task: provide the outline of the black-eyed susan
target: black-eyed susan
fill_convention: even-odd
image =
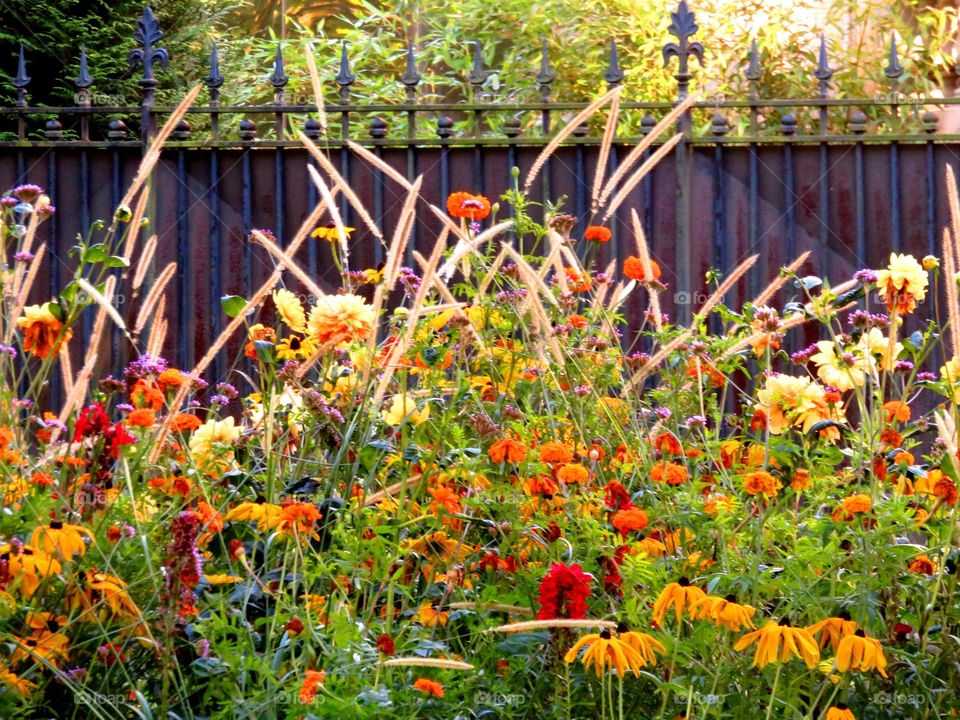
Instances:
[[[240,503],[229,511],[224,518],[225,522],[240,521],[256,522],[259,529],[265,531],[276,525],[282,515],[282,510],[280,506],[268,503],[261,499]]]
[[[0,684],[19,696],[23,698],[28,697],[36,687],[34,683],[17,675],[4,665],[0,665]]]
[[[44,630],[27,637],[12,637],[16,646],[11,656],[11,663],[16,666],[27,660],[50,665],[56,668],[62,660],[66,660],[69,650],[69,641],[66,636],[58,632],[51,632]]]
[[[70,560],[76,555],[83,556],[87,550],[87,544],[84,539],[85,537],[94,543],[94,537],[92,532],[86,528],[78,525],[69,524],[55,520],[50,522],[48,526],[42,526],[35,529],[30,537],[29,544],[48,554]]]
[[[317,228],[311,232],[311,237],[328,241],[332,243],[338,241],[339,237],[336,224],[332,222],[328,222],[325,226]],[[346,238],[350,239],[351,233],[355,231],[355,228],[343,226],[342,229]]]
[[[76,609],[96,614],[100,620],[111,616],[140,617],[141,613],[139,609],[126,592],[126,583],[118,578],[98,571],[79,573],[79,584],[68,588],[66,599],[68,608],[72,610]],[[84,614],[81,618],[85,620],[91,619]]]
[[[846,672],[850,670],[858,670],[862,672],[877,670],[884,679],[888,677],[885,671],[887,663],[882,646],[878,640],[874,638],[867,637],[862,629],[858,629],[853,633],[842,638],[837,649],[837,667],[840,672]]]
[[[574,644],[564,657],[564,661],[569,664],[575,661],[581,649],[587,648],[581,659],[584,669],[588,670],[593,666],[597,676],[601,677],[607,668],[616,669],[617,676],[621,678],[628,672],[632,672],[639,677],[640,668],[644,667],[647,663],[637,650],[612,633],[608,630],[604,630],[600,633],[591,633],[583,636]]]
[[[426,627],[444,626],[447,622],[449,613],[441,608],[431,603],[424,603],[419,607],[416,617],[417,622]]]
[[[755,608],[737,603],[735,596],[729,595],[722,597],[707,595],[690,607],[690,618],[698,620],[710,620],[719,626],[724,627],[736,632],[744,628],[754,628],[752,618],[755,613]]]
[[[795,656],[803,660],[809,669],[815,668],[820,658],[820,652],[816,642],[808,630],[791,626],[785,617],[778,623],[771,620],[761,628],[741,637],[734,646],[734,651],[741,651],[754,644],[757,645],[752,665],[761,668],[772,663],[785,662]]]
[[[662,624],[671,605],[675,611],[677,622],[681,621],[685,611],[707,596],[699,587],[692,585],[686,577],[681,577],[678,581],[668,584],[661,592],[654,605],[653,612],[653,619],[658,625]]]
[[[856,720],[855,716],[847,706],[843,704],[838,704],[827,709],[825,720]]]
[[[819,648],[824,649],[829,645],[835,653],[842,638],[848,635],[852,635],[857,629],[857,623],[851,620],[849,615],[844,611],[833,617],[829,617],[806,628],[814,637],[819,636]]]
[[[659,641],[649,634],[635,631],[630,631],[625,623],[619,623],[617,629],[617,639],[637,651],[643,662],[641,666],[648,664],[654,667],[657,663],[656,652],[665,653],[666,649]]]
[[[310,337],[287,336],[279,341],[275,346],[275,350],[277,357],[281,360],[305,360],[312,356],[316,351],[316,347],[313,341]]]
[[[7,572],[15,581],[19,581],[18,587],[21,595],[29,600],[34,595],[43,580],[60,573],[62,569],[60,562],[54,557],[32,546],[9,543],[0,546],[0,560],[7,560]]]

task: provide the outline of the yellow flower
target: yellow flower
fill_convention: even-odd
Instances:
[[[619,623],[617,629],[618,635],[618,639],[630,647],[637,651],[644,663],[654,666],[658,663],[654,652],[665,653],[666,649],[660,642],[650,635],[642,632],[630,631],[624,623]]]
[[[54,667],[58,667],[60,661],[66,659],[69,651],[69,641],[66,636],[56,632],[50,632],[45,630],[34,634],[32,637],[24,638],[13,637],[16,647],[11,656],[11,663],[17,665],[25,660],[31,659],[36,662],[45,661]]]
[[[219,585],[230,584],[241,582],[243,578],[227,574],[211,574],[213,575],[204,574],[203,579],[208,583],[215,586]]]
[[[825,720],[856,720],[855,716],[847,706],[839,703],[837,706],[833,706],[827,709]]]
[[[199,467],[208,469],[217,474],[228,471],[232,468],[233,452],[230,446],[237,441],[241,433],[240,428],[235,426],[234,417],[229,417],[219,421],[212,419],[208,420],[195,430],[190,440],[190,454],[195,464]]]
[[[901,315],[910,312],[915,308],[916,303],[924,301],[928,280],[927,272],[912,255],[891,253],[889,267],[877,271],[877,285],[881,299],[886,303],[890,312],[898,311]]]
[[[24,315],[17,320],[17,326],[23,333],[23,350],[41,359],[45,359],[58,353],[61,345],[72,337],[72,330],[68,329],[64,332],[62,324],[53,314],[50,308],[50,302],[45,304],[28,306],[23,309]]]
[[[282,360],[305,360],[311,357],[317,349],[311,337],[300,338],[296,336],[288,336],[279,341],[275,346],[275,350],[278,358]]]
[[[794,656],[803,659],[809,669],[816,667],[820,657],[820,652],[814,639],[806,629],[792,627],[785,618],[778,623],[770,621],[762,628],[741,637],[734,646],[734,651],[741,651],[757,642],[757,647],[752,665],[761,668],[768,664],[787,661]]]
[[[737,632],[745,627],[750,628],[754,627],[751,619],[756,612],[753,607],[736,603],[734,596],[729,595],[725,597],[706,596],[693,604],[690,608],[690,616],[694,619],[702,620],[707,619],[712,621],[717,625]]]
[[[638,650],[614,635],[607,629],[598,634],[594,633],[588,634],[579,639],[564,656],[564,661],[569,664],[576,660],[580,650],[585,647],[587,648],[581,659],[584,669],[589,670],[592,664],[599,678],[608,667],[616,670],[618,679],[624,677],[626,672],[632,672],[639,677],[640,669],[648,664]]]
[[[425,403],[418,410],[418,404],[414,398],[405,394],[398,394],[393,396],[390,408],[381,412],[382,419],[390,426],[397,426],[406,421],[419,426],[429,418],[429,404]]]
[[[862,629],[857,629],[855,633],[843,637],[837,648],[837,667],[840,672],[846,672],[850,670],[858,670],[865,672],[876,669],[884,679],[888,677],[885,671],[887,664],[880,642],[874,638],[866,637]]]
[[[658,625],[662,625],[669,608],[673,606],[676,615],[677,623],[681,621],[685,610],[707,596],[699,587],[691,585],[687,578],[683,577],[676,582],[668,584],[661,592],[656,601],[653,610],[653,619]]]
[[[316,342],[322,345],[329,342],[344,342],[356,340],[361,341],[365,340],[373,333],[376,319],[373,308],[366,304],[365,298],[352,294],[322,296],[310,312],[307,329]]]
[[[0,546],[0,559],[8,560],[8,571],[11,577],[19,580],[19,592],[25,598],[31,598],[35,593],[43,580],[60,573],[62,569],[60,563],[57,559],[41,550],[25,544],[18,549],[8,544]]]
[[[814,636],[820,635],[819,642],[821,648],[826,648],[829,644],[835,653],[842,638],[853,633],[857,630],[857,623],[851,620],[847,614],[842,612],[841,616],[828,618],[808,627],[807,630]]]
[[[446,625],[449,613],[436,607],[430,603],[424,603],[419,609],[416,618],[419,623],[426,627],[433,627]]]
[[[326,226],[318,228],[311,232],[311,237],[318,239],[322,239],[332,243],[339,240],[339,235],[335,223],[328,223]],[[342,229],[346,238],[350,239],[351,233],[355,231],[355,228],[343,226]]]
[[[759,405],[766,415],[770,432],[775,435],[781,434],[792,427],[799,427],[806,433],[818,422],[828,419],[839,419],[829,406],[824,388],[808,378],[791,376],[780,374],[773,374],[768,377],[765,386],[757,394]]]
[[[71,560],[75,554],[82,556],[87,552],[87,546],[83,538],[88,537],[93,543],[94,539],[93,533],[86,528],[78,525],[66,524],[60,521],[51,521],[48,527],[42,526],[35,529],[30,537],[29,544],[51,555],[57,555],[67,560]]]
[[[35,684],[28,680],[21,678],[16,674],[11,671],[4,665],[0,665],[0,683],[21,697],[28,697],[32,691],[36,688]]]
[[[891,353],[890,338],[878,328],[872,326],[868,331],[863,333],[857,345],[857,352],[869,357],[872,363],[879,359],[881,369],[892,372],[896,364],[897,359],[905,348],[901,342],[895,342]]]
[[[273,292],[273,300],[282,321],[292,330],[297,333],[303,333],[306,329],[306,317],[304,309],[300,301],[295,294],[285,289],[281,289]]]
[[[953,357],[944,364],[940,369],[941,378],[948,386],[948,393],[950,393],[954,402],[960,404],[960,357]]]
[[[281,516],[282,510],[280,506],[264,502],[260,501],[257,502],[242,502],[227,512],[224,518],[224,522],[245,521],[256,522],[260,531],[265,531],[276,526]]]
[[[864,385],[866,375],[872,368],[871,358],[859,354],[838,352],[839,348],[832,340],[816,342],[819,352],[811,356],[810,360],[817,365],[817,375],[826,385],[834,387],[841,391],[847,391]]]

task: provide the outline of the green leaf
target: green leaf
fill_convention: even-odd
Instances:
[[[234,318],[241,313],[248,303],[243,297],[235,295],[226,295],[221,297],[220,302],[222,308],[228,317]]]
[[[108,257],[105,244],[101,243],[88,247],[83,253],[81,260],[84,263],[97,263],[104,262]]]
[[[108,256],[103,262],[104,266],[112,268],[125,267],[129,267],[129,262],[124,258],[120,256],[112,255],[114,256]]]

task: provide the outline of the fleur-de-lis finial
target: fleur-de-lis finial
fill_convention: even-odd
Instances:
[[[486,80],[489,74],[484,68],[480,41],[474,42],[474,55],[472,68],[467,74],[467,80],[472,84],[477,92]]]
[[[90,73],[88,67],[88,62],[85,47],[81,46],[79,62],[79,72],[74,81],[74,86],[81,90],[85,90],[93,85],[93,78]]]
[[[668,66],[672,57],[678,57],[678,71],[675,76],[684,88],[689,79],[688,60],[690,56],[696,57],[699,63],[703,64],[704,46],[698,42],[690,42],[689,38],[699,30],[694,13],[690,11],[685,0],[680,1],[676,12],[671,13],[671,22],[668,28],[670,34],[677,38],[678,42],[670,42],[663,47],[664,68]]]
[[[411,102],[415,94],[417,85],[421,82],[421,77],[417,71],[414,42],[408,42],[406,68],[404,74],[401,78],[401,83],[406,87],[408,98]]]
[[[159,22],[148,4],[136,24],[135,38],[141,46],[130,51],[127,59],[132,69],[139,63],[143,65],[144,72],[139,84],[146,89],[153,88],[157,83],[154,73],[154,62],[158,63],[166,71],[169,61],[169,55],[166,49],[157,47],[157,43],[163,38],[164,34],[160,29]]]
[[[895,80],[903,74],[904,69],[899,62],[895,35],[891,35],[888,58],[888,65],[884,69],[884,73],[888,79]]]
[[[621,84],[624,78],[624,73],[620,66],[618,47],[615,39],[611,41],[608,67],[604,74],[604,78],[610,87]]]

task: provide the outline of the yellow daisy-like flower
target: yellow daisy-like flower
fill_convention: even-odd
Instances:
[[[348,342],[365,340],[373,333],[376,319],[373,308],[367,304],[364,298],[353,294],[343,294],[339,295],[327,295],[319,299],[309,314],[307,330],[316,342],[322,345],[332,341]]]
[[[806,377],[796,377],[780,374],[772,374],[767,378],[765,386],[757,393],[758,405],[766,415],[770,432],[775,435],[781,434],[793,427],[797,427],[806,433],[819,422],[827,419],[840,420],[827,400],[825,390],[822,386]]]
[[[752,618],[755,613],[755,608],[737,603],[734,595],[727,595],[726,597],[706,596],[692,605],[689,610],[691,618],[699,620],[711,620],[717,625],[737,632],[745,627],[754,628]]]
[[[393,396],[389,409],[381,411],[381,416],[386,423],[391,426],[398,426],[404,422],[408,422],[414,425],[420,425],[429,418],[429,403],[418,408],[418,402],[412,397],[405,394],[398,394]]]
[[[851,620],[849,616],[844,613],[839,616],[827,618],[806,628],[812,636],[819,636],[819,646],[825,649],[828,645],[836,652],[840,642],[845,636],[853,634],[857,629],[857,623]]]
[[[912,255],[891,253],[889,267],[877,271],[877,285],[881,299],[886,303],[890,312],[896,311],[902,314],[911,312],[915,307],[917,303],[924,301],[928,282],[928,275],[921,265]]]
[[[284,289],[279,289],[273,293],[273,300],[282,321],[292,330],[297,333],[303,333],[306,329],[306,315],[302,304],[295,294],[288,290]]]
[[[280,506],[260,501],[256,502],[242,502],[227,512],[224,518],[224,522],[243,521],[256,522],[258,527],[262,532],[277,526],[283,511]]]
[[[842,704],[838,704],[827,709],[825,720],[856,720],[855,716],[847,706]]]
[[[841,391],[848,391],[864,385],[867,373],[871,371],[873,363],[870,356],[842,351],[832,339],[815,343],[819,351],[809,359],[816,364],[818,377],[827,385],[834,387]]]
[[[955,403],[960,404],[960,357],[953,357],[944,364],[940,369],[941,380],[948,385],[948,391]]]
[[[653,612],[653,620],[661,626],[671,605],[675,611],[677,622],[681,622],[684,611],[707,596],[699,587],[691,585],[687,578],[683,577],[676,582],[668,584],[661,592],[654,605]]]
[[[753,666],[762,668],[768,664],[787,661],[795,656],[802,659],[810,669],[816,667],[820,659],[820,651],[815,640],[807,629],[791,627],[785,618],[778,623],[770,620],[764,627],[742,636],[734,646],[734,651],[741,651],[756,643],[757,647],[754,655]]]
[[[59,662],[66,659],[69,651],[69,641],[66,636],[56,632],[40,631],[31,637],[23,638],[13,637],[16,647],[11,656],[11,663],[16,666],[26,660],[32,660],[36,662],[45,661],[57,669]]]
[[[199,467],[208,469],[218,474],[229,471],[232,466],[233,458],[233,451],[230,447],[240,436],[241,432],[240,428],[235,426],[234,417],[228,417],[223,420],[210,419],[195,430],[190,440],[190,454],[195,464]]]
[[[635,650],[639,654],[644,665],[647,664],[653,666],[657,665],[656,652],[665,653],[666,649],[659,641],[650,635],[642,632],[630,631],[624,623],[619,623],[617,629],[618,639]]]
[[[61,345],[71,339],[73,331],[67,328],[64,332],[62,324],[54,315],[50,308],[51,303],[46,303],[42,305],[32,305],[23,308],[24,315],[17,320],[17,326],[23,333],[23,350],[41,359],[45,359],[58,353]]]
[[[4,665],[0,665],[0,685],[2,685],[23,698],[28,697],[36,687],[35,683],[20,677]]]
[[[416,616],[416,620],[422,625],[426,627],[433,627],[446,625],[448,617],[448,612],[438,608],[430,603],[424,603],[419,609]]]
[[[243,578],[227,574],[204,574],[203,579],[209,584],[214,586],[230,584],[241,582]]]
[[[850,670],[858,670],[862,672],[868,672],[875,669],[885,678],[889,677],[886,672],[887,662],[880,642],[874,638],[867,637],[862,629],[857,629],[855,633],[842,638],[837,649],[837,667],[840,672],[846,672]]]
[[[338,241],[339,235],[335,223],[328,223],[326,226],[317,228],[311,232],[311,237],[328,241],[332,243]],[[351,234],[356,228],[344,226],[342,229],[346,238],[349,239]]]
[[[587,648],[581,659],[584,669],[588,670],[593,666],[597,677],[601,677],[603,673],[608,667],[615,670],[619,678],[623,678],[626,672],[633,672],[635,676],[639,676],[641,668],[647,665],[647,661],[641,655],[639,651],[616,636],[607,629],[598,634],[594,633],[588,634],[580,638],[564,656],[564,661],[569,664],[575,661],[581,649]]]
[[[11,577],[19,581],[19,591],[22,597],[29,599],[35,594],[41,583],[45,579],[60,573],[62,569],[60,562],[53,556],[29,545],[16,548],[9,544],[0,546],[0,559],[8,560],[8,571]]]
[[[296,336],[288,336],[279,341],[275,346],[275,351],[278,358],[282,360],[305,360],[312,356],[316,351],[316,347],[311,337],[300,338]]]
[[[33,532],[29,540],[29,544],[51,555],[55,555],[70,561],[74,555],[83,556],[87,550],[87,545],[84,540],[85,535],[92,543],[94,539],[93,533],[86,528],[78,525],[67,524],[56,520],[50,522],[49,526],[38,527]]]

